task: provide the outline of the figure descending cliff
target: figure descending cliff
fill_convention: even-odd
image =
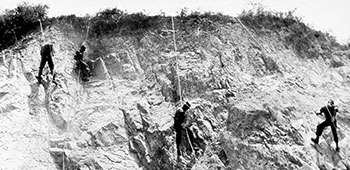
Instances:
[[[84,53],[86,48],[83,44],[78,52],[77,50],[76,53],[74,57],[74,58],[77,62],[77,68],[81,77],[83,81],[88,81],[88,77],[91,76],[90,68],[89,67],[87,63],[83,61]]]
[[[38,81],[38,83],[41,83],[42,77],[41,78],[43,69],[45,66],[46,62],[48,63],[50,70],[51,75],[54,77],[54,65],[53,60],[52,58],[54,54],[53,45],[50,43],[48,43],[41,47],[41,51],[40,52],[41,56],[41,60],[39,68],[39,72],[37,77]]]
[[[180,146],[182,142],[181,140],[182,136],[182,133],[184,129],[183,124],[185,120],[185,115],[186,111],[192,106],[187,102],[181,107],[183,108],[178,109],[175,113],[174,122],[174,126],[176,134],[177,155],[179,159],[181,155],[181,153]]]
[[[337,130],[336,132],[337,125],[336,118],[336,114],[338,111],[339,110],[335,108],[333,100],[329,100],[327,105],[321,108],[319,112],[316,112],[317,115],[324,113],[326,120],[321,123],[317,126],[316,135],[317,135],[316,138],[315,138],[310,139],[315,143],[318,144],[319,140],[319,138],[322,134],[323,131],[325,127],[330,126],[331,128],[335,143],[336,143],[336,151],[339,151],[338,141]]]

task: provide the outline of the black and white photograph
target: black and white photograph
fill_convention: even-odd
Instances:
[[[21,0],[0,0],[0,170],[350,170],[350,19],[350,0],[220,0],[214,1],[194,0]]]

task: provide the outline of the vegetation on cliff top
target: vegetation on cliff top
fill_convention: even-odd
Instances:
[[[330,58],[335,47],[342,47],[338,42],[337,44],[335,37],[331,36],[330,34],[315,30],[311,28],[302,22],[300,17],[294,16],[292,10],[286,13],[278,12],[267,11],[259,7],[256,11],[244,11],[240,16],[240,18],[244,24],[248,27],[252,29],[257,33],[264,34],[268,34],[272,32],[278,33],[281,38],[283,38],[285,44],[293,49],[300,57],[315,58],[321,57],[326,58]]]
[[[48,5],[33,5],[25,3],[18,5],[15,9],[6,10],[3,15],[0,15],[0,51],[1,51],[16,43],[18,41],[22,39],[29,34],[35,31],[39,31],[39,19],[45,22],[48,20],[47,13]]]
[[[124,11],[114,8],[101,11],[94,16],[79,17],[74,15],[63,16],[48,18],[47,13],[48,6],[44,5],[35,5],[24,3],[12,10],[6,10],[4,15],[1,15],[0,26],[0,50],[6,49],[27,35],[35,31],[40,31],[38,19],[42,20],[44,27],[50,25],[60,25],[69,24],[77,31],[84,33],[90,27],[89,37],[99,38],[105,36],[113,35],[124,36],[141,36],[149,30],[161,33],[167,25],[171,25],[171,17],[162,14],[153,16],[148,16],[141,12],[130,14]],[[244,11],[238,18],[249,28],[261,36],[277,33],[282,39],[286,46],[292,48],[300,57],[309,58],[330,58],[335,49],[347,50],[350,47],[337,43],[334,37],[327,33],[315,30],[303,23],[300,18],[295,16],[292,11],[287,13],[267,11],[262,8],[256,10]],[[177,29],[187,32],[200,28],[201,30],[212,31],[222,24],[235,23],[238,21],[233,17],[218,13],[190,11],[183,9],[178,16],[175,17],[175,22]]]

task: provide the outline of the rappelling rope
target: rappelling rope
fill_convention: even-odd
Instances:
[[[65,151],[66,145],[65,138],[62,140],[64,140],[63,142],[64,144],[62,150],[62,170],[65,170]],[[88,38],[89,32],[90,30],[91,18],[89,18],[89,23],[87,29],[86,34],[84,38],[84,40],[82,44],[85,44]],[[76,88],[77,90],[78,83],[80,79],[80,75],[81,71],[82,70],[78,69],[78,77],[77,81],[78,80],[76,84]],[[67,133],[69,133],[69,123],[67,126]],[[77,104],[76,104],[74,108],[75,113],[77,109],[76,110],[77,105]],[[78,93],[77,95],[77,103],[78,103]]]
[[[42,39],[43,40],[38,42],[40,42],[40,47],[42,44],[42,42],[45,38],[43,27],[42,23],[40,19],[38,19],[40,26],[41,31],[42,35]]]
[[[187,139],[189,143],[192,153],[192,155],[195,155],[195,151],[192,145],[188,132],[187,128],[184,128],[186,132]]]
[[[91,17],[89,17],[89,22],[86,33],[84,39],[84,40],[81,45],[85,44],[88,38],[89,32],[90,31]],[[78,75],[77,73],[78,78],[77,76],[76,88],[76,90],[80,80],[81,69],[79,67],[78,71]],[[78,103],[78,99],[79,100],[77,97],[77,103]],[[77,92],[77,96],[78,96],[78,90]],[[76,111],[76,106],[75,109]],[[83,87],[84,89],[84,86]]]
[[[86,33],[84,41],[84,44],[87,40],[90,28],[91,20],[91,18],[89,18],[89,22]]]
[[[175,29],[173,15],[171,18],[172,22],[172,26],[173,36],[174,50],[176,53],[177,49],[176,44],[175,33]]]
[[[182,99],[181,85],[179,72],[178,61],[178,57],[176,54],[175,58],[176,56],[176,71],[177,75],[178,87],[178,92],[180,99],[181,102],[183,98]],[[175,53],[177,51],[176,42],[175,33],[175,29],[174,20],[173,16],[171,17],[172,25],[173,39],[174,49]]]
[[[47,141],[48,143],[48,152],[50,152],[50,137],[51,139],[50,134],[51,129],[50,126],[50,118],[48,117],[47,121],[48,129]],[[42,36],[42,40],[40,41],[39,42],[39,47],[40,45],[39,49],[41,47],[45,38],[44,32],[41,20],[39,19],[38,19],[40,26],[40,28]],[[47,169],[49,170],[49,158],[47,161]],[[49,107],[49,103],[46,103],[46,107]],[[45,100],[49,100],[45,102],[49,102],[50,98],[49,96],[48,99]],[[45,91],[46,95],[48,95],[48,91]],[[48,115],[49,116],[49,112]],[[48,109],[47,110],[48,112]]]
[[[179,68],[178,55],[175,56],[176,60],[176,70],[178,85],[178,92],[180,99],[180,103],[183,99],[182,97],[181,84],[179,72]],[[175,53],[177,50],[176,44],[176,40],[175,36],[176,36],[174,20],[173,16],[171,17],[172,25],[173,39],[174,49]],[[188,132],[186,128],[184,128],[186,135],[188,141],[192,152],[192,154],[190,155],[195,156],[195,152],[190,139],[189,136]]]
[[[48,118],[48,140],[47,138],[48,142],[48,152],[50,152],[50,143],[51,135],[50,118]],[[38,20],[40,24],[40,28],[42,35],[42,41],[40,41],[40,47],[41,47],[45,39],[45,36],[43,27],[42,23],[40,19],[38,19]],[[66,145],[64,141],[64,145],[62,149],[62,169],[64,170],[65,168],[65,161],[64,156],[65,152],[64,150]],[[51,94],[53,91],[50,94],[49,89],[47,89],[46,95],[48,95],[47,107],[49,107],[50,97],[51,99]],[[49,169],[49,160],[48,162],[47,169]],[[89,27],[88,28],[89,30]],[[49,110],[48,111],[49,113]]]
[[[64,140],[63,142],[64,144],[62,150],[62,170],[65,170],[65,151],[66,145],[65,138],[62,140]],[[91,18],[89,18],[89,23],[87,29],[86,34],[84,38],[84,40],[82,44],[85,44],[87,40],[90,28],[91,20]],[[78,77],[77,81],[78,80],[76,84],[76,88],[77,90],[78,83],[80,79],[80,75],[81,71],[82,70],[78,69]],[[69,133],[69,123],[67,126],[67,133]],[[76,104],[74,108],[75,113],[77,109],[76,110],[77,105],[77,104]],[[77,103],[78,103],[78,94],[76,95],[77,97]]]

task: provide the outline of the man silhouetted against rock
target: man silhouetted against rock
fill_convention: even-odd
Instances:
[[[327,105],[321,108],[319,112],[316,112],[317,115],[324,113],[326,120],[317,126],[316,137],[317,138],[311,138],[311,139],[314,143],[318,144],[319,140],[319,138],[322,134],[323,131],[325,127],[330,126],[331,128],[335,143],[336,143],[336,151],[339,151],[338,142],[338,138],[336,128],[337,128],[336,119],[336,114],[338,111],[339,110],[335,108],[333,100],[329,100]]]
[[[185,120],[185,112],[189,109],[191,105],[187,102],[181,107],[183,108],[178,109],[175,114],[174,121],[174,126],[176,133],[176,139],[177,151],[178,159],[181,155],[180,146],[182,141],[181,141],[183,129],[183,124]]]
[[[84,81],[88,81],[88,78],[87,77],[91,76],[90,70],[88,65],[83,61],[83,55],[86,48],[83,44],[78,52],[77,50],[76,53],[74,57],[75,60],[77,60],[77,66],[80,71],[80,72],[82,76],[82,80]]]
[[[48,63],[50,70],[51,75],[54,77],[54,66],[52,58],[54,52],[53,49],[53,45],[49,43],[41,47],[41,52],[40,50],[41,57],[41,61],[40,63],[38,76],[37,78],[39,83],[41,83],[42,77],[41,78],[43,68],[45,67],[46,62]]]

